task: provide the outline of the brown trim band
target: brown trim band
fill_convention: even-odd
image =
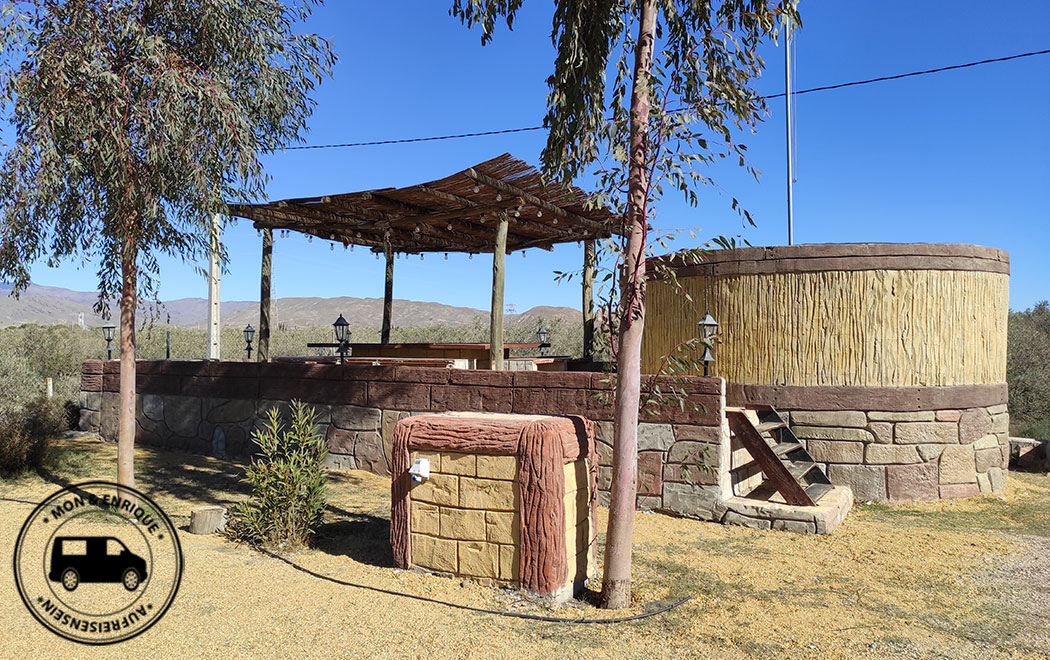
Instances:
[[[802,410],[825,411],[845,410],[901,412],[984,407],[1008,403],[1008,388],[1006,384],[986,385],[969,385],[949,387],[876,387],[854,386],[769,386],[726,383],[726,405],[739,406],[762,404],[785,410]]]
[[[399,421],[395,427],[392,452],[391,542],[395,567],[406,569],[411,566],[411,478],[409,474],[411,450],[444,451],[496,455],[516,455],[519,460],[520,517],[519,522],[520,557],[518,578],[521,587],[542,595],[554,593],[569,578],[565,544],[564,464],[590,457],[590,505],[589,509],[592,552],[596,542],[594,511],[596,502],[598,465],[596,460],[594,426],[590,420],[576,416],[553,417],[503,416],[458,417],[437,415],[422,415]]]
[[[907,244],[871,243],[867,244],[830,244],[745,248],[714,251],[704,255],[702,264],[686,264],[672,254],[657,258],[657,262],[675,266],[678,277],[725,275],[882,270],[950,270],[968,272],[986,272],[1009,274],[1009,255],[1004,251],[990,247],[960,244]]]

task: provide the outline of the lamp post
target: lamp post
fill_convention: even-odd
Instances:
[[[549,342],[550,330],[542,325],[538,329],[536,335],[537,340],[540,345],[539,348],[539,352],[541,356],[545,356],[547,353],[550,346]]]
[[[352,334],[349,325],[341,313],[338,318],[333,324],[335,338],[339,345],[337,349],[340,356],[340,364],[344,364],[347,351],[349,350],[348,343]]]
[[[108,360],[112,359],[112,342],[114,338],[115,326],[107,325],[102,327],[103,338],[106,342],[106,346],[107,358]]]
[[[243,334],[246,344],[247,361],[250,361],[252,353],[252,343],[256,332],[249,323],[244,329]]]
[[[700,359],[704,365],[704,376],[710,376],[710,366],[715,360],[712,350],[714,340],[717,335],[718,323],[711,315],[709,311],[706,311],[704,316],[697,324],[700,337],[704,347],[704,352]]]

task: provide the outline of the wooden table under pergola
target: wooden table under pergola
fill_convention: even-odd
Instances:
[[[503,315],[505,255],[521,249],[540,248],[549,250],[557,243],[582,242],[584,246],[583,280],[584,358],[590,358],[594,331],[593,282],[596,239],[623,234],[622,219],[607,209],[588,204],[589,195],[575,186],[545,183],[535,168],[507,153],[444,178],[413,186],[283,200],[260,204],[229,204],[229,214],[251,220],[263,233],[260,318],[258,333],[258,359],[269,360],[270,312],[273,229],[294,231],[349,245],[361,245],[386,255],[386,269],[381,343],[389,344],[393,293],[393,266],[396,253],[419,254],[428,252],[493,253],[493,269],[489,353],[491,369],[504,369]]]

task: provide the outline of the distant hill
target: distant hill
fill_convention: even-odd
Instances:
[[[30,323],[67,325],[76,323],[81,313],[87,326],[100,326],[105,322],[91,309],[97,299],[97,293],[31,284],[17,300],[10,296],[11,286],[0,282],[0,327]],[[291,326],[328,326],[341,313],[353,327],[379,327],[382,317],[382,299],[345,297],[329,298],[300,298],[277,298],[272,303],[273,323]],[[402,327],[415,327],[435,325],[465,325],[488,319],[488,310],[452,306],[439,303],[394,299],[392,324]],[[165,302],[159,310],[158,322],[186,328],[204,327],[207,321],[207,300],[202,298],[184,298]],[[506,315],[506,322],[524,321],[535,322],[541,320],[577,323],[582,319],[580,311],[567,307],[538,306],[517,314]],[[250,301],[222,301],[222,324],[238,327],[258,323],[258,303]],[[112,314],[115,319],[117,311],[114,306]]]

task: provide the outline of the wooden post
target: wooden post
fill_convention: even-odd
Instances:
[[[505,265],[506,248],[509,220],[505,213],[501,213],[498,222],[493,257],[493,270],[492,293],[490,317],[490,369],[500,371],[504,370],[504,349],[503,332]]]
[[[390,338],[392,311],[393,281],[394,259],[394,254],[388,237],[384,242],[384,248],[386,260],[383,316],[381,335],[381,344],[389,344]]]
[[[593,286],[595,267],[595,260],[596,242],[593,238],[584,242],[584,260],[582,278],[583,341],[583,359],[590,361],[593,357],[593,348],[595,325],[594,320]]]
[[[271,229],[267,228],[263,230],[263,238],[260,289],[260,313],[257,334],[258,338],[257,351],[257,360],[261,362],[268,362],[270,358],[271,312],[271,289],[273,238]]]

